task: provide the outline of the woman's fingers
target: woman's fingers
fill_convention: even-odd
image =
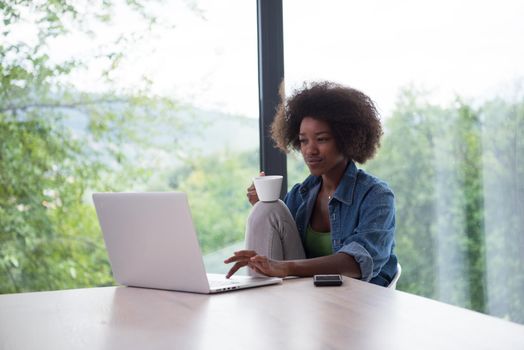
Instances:
[[[258,254],[253,250],[241,250],[239,251],[235,251],[234,254],[235,257],[243,257],[250,258],[255,256]]]
[[[254,250],[242,249],[243,250],[234,251],[232,257],[240,257],[244,256],[248,257],[252,257],[257,255],[255,251]]]
[[[247,262],[238,262],[233,265],[233,266],[228,272],[226,275],[227,280],[228,279],[241,268],[247,265]]]
[[[256,255],[249,260],[249,266],[257,272],[261,273],[265,275],[271,275],[270,271],[267,257],[263,256]]]
[[[246,192],[248,196],[252,196],[257,194],[255,187],[253,185],[247,188],[247,192]]]
[[[251,196],[253,197],[249,197],[248,202],[249,200],[250,204],[254,206],[259,200],[258,196]]]
[[[258,203],[259,199],[254,185],[253,183],[247,188],[247,192],[246,195],[248,199],[248,200],[253,206],[257,201]],[[265,172],[261,171],[259,174],[259,176],[265,176]]]
[[[267,266],[268,264],[268,259],[266,256],[256,255],[250,259],[251,262],[261,266]]]
[[[258,255],[251,258],[248,264],[251,268],[260,273],[268,276],[283,277],[287,276],[287,272],[282,262],[269,259],[265,256]]]
[[[254,185],[250,185],[252,186],[248,187],[246,195],[248,199],[249,202],[253,205],[257,202],[258,202],[259,199],[255,188]]]
[[[241,268],[247,266],[252,269],[256,272],[264,275],[271,276],[278,276],[282,275],[281,271],[273,265],[276,264],[265,256],[257,255],[256,251],[250,250],[241,250],[234,252],[234,255],[224,260],[224,263],[234,263],[234,264],[226,275],[226,278],[229,278]]]
[[[235,263],[233,266],[226,275],[226,279],[230,277],[237,271],[241,268],[247,265],[252,257],[256,256],[256,252],[252,250],[240,250],[242,251],[238,251],[234,252],[234,255],[224,260],[224,263],[228,264],[229,263]]]
[[[250,264],[252,265],[249,265],[250,268],[257,273],[264,275],[269,276],[265,271],[261,270],[258,266],[254,265]]]
[[[262,255],[253,255],[251,260],[255,262],[258,262],[267,261],[267,257]]]

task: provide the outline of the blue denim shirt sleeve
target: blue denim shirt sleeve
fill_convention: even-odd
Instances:
[[[357,225],[352,233],[346,236],[341,247],[337,252],[345,253],[354,257],[361,269],[361,279],[369,282],[372,278],[376,277],[383,267],[389,260],[394,242],[395,220],[394,196],[392,191],[388,187],[378,183],[373,186],[361,200],[359,220]]]

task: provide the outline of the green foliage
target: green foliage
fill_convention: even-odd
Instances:
[[[524,264],[522,230],[524,224],[522,197],[524,189],[520,186],[523,170],[519,157],[524,151],[524,143],[520,141],[524,124],[524,99],[511,102],[494,99],[474,109],[460,99],[448,109],[428,104],[423,93],[411,89],[403,92],[393,115],[386,123],[386,133],[378,157],[366,166],[369,171],[388,181],[396,194],[397,214],[396,252],[403,267],[403,274],[398,287],[403,290],[524,323],[524,284],[521,269]]]
[[[110,269],[89,194],[94,189],[99,191],[124,189],[145,181],[149,173],[144,157],[137,149],[154,149],[158,153],[177,144],[165,135],[176,131],[184,133],[184,124],[176,116],[180,109],[173,101],[139,94],[114,93],[110,91],[97,95],[79,92],[63,82],[63,78],[84,66],[84,60],[72,58],[62,62],[52,62],[47,52],[50,39],[67,34],[72,26],[84,27],[89,19],[102,15],[107,19],[113,5],[107,1],[85,4],[56,0],[51,2],[15,1],[2,2],[0,17],[3,24],[0,48],[0,272],[0,293],[84,287],[112,284]],[[26,40],[17,39],[14,35],[31,19],[36,34]],[[133,2],[129,5],[146,17],[144,10]],[[157,131],[159,124],[165,127]]]
[[[59,123],[58,119],[32,117],[29,112],[22,120],[0,115],[0,138],[2,142],[0,157],[0,220],[2,224],[0,232],[0,277],[0,292],[12,292],[67,288],[86,285],[109,283],[108,265],[104,253],[100,250],[101,244],[100,237],[93,228],[91,215],[84,215],[92,210],[82,202],[82,198],[87,186],[92,184],[93,173],[96,169],[83,169],[87,158],[81,143],[73,138],[67,129],[52,126]]]
[[[187,192],[203,253],[209,253],[230,244],[243,240],[245,225],[245,221],[251,207],[246,196],[246,190],[250,184],[250,180],[258,171],[258,152],[237,153],[225,152],[209,156],[194,158],[187,162],[184,167],[171,174],[172,178],[180,179],[172,182],[176,186],[172,189]]]
[[[402,264],[409,252],[418,252],[409,256],[409,264],[404,263],[403,274],[400,287],[420,295],[432,296],[435,287],[436,277],[433,267],[436,259],[432,236],[434,205],[433,182],[429,180],[435,176],[435,170],[431,152],[435,148],[434,134],[441,134],[436,130],[441,121],[434,117],[439,110],[427,105],[418,105],[417,95],[407,90],[402,97],[393,115],[386,125],[386,134],[380,151],[375,159],[366,166],[370,171],[388,182],[396,194],[397,216],[397,253]]]
[[[523,232],[524,222],[524,164],[523,160],[524,148],[524,141],[522,135],[524,128],[524,98],[520,97],[511,103],[501,99],[493,99],[485,104],[481,112],[481,117],[485,129],[490,131],[483,136],[484,172],[484,185],[485,207],[484,218],[486,255],[488,259],[483,267],[490,285],[487,293],[488,313],[524,323],[524,276],[521,271],[524,264],[524,236]],[[522,90],[516,90],[517,96],[522,96]]]

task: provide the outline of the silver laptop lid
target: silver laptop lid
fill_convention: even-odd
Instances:
[[[109,257],[114,277],[117,282],[123,285],[204,293],[209,293],[209,287],[201,252],[191,216],[186,194],[177,192],[164,192],[160,193],[94,193],[93,198]]]

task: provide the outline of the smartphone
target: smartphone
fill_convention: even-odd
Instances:
[[[342,276],[338,274],[324,274],[320,275],[314,275],[313,280],[315,286],[339,286],[343,284]]]

